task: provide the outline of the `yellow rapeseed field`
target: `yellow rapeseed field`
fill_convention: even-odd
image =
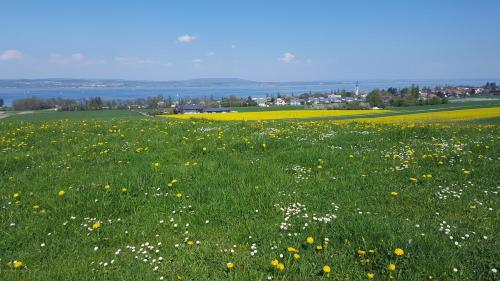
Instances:
[[[330,117],[372,114],[378,114],[392,112],[388,110],[285,110],[279,111],[244,112],[218,113],[187,114],[167,115],[164,117],[171,117],[181,119],[189,119],[193,118],[225,121],[248,120],[263,120],[286,119],[302,119],[307,118]]]
[[[357,122],[380,123],[423,123],[442,122],[457,121],[474,120],[500,117],[500,107],[494,107],[492,108],[488,108],[468,109],[445,111],[420,113],[400,115],[390,116],[383,116],[371,118],[359,118],[344,120],[340,120],[337,122]]]

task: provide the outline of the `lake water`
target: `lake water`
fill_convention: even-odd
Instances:
[[[240,97],[264,97],[268,95],[286,94],[287,95],[299,95],[306,92],[328,92],[338,90],[354,91],[356,81],[337,81],[335,82],[309,83],[305,84],[295,83],[282,83],[273,85],[228,87],[223,86],[203,87],[176,87],[154,88],[39,88],[26,89],[4,88],[0,88],[0,98],[4,99],[6,105],[11,105],[13,100],[21,98],[33,97],[44,98],[52,98],[57,97],[75,99],[83,99],[96,96],[99,96],[106,100],[115,99],[126,100],[161,95],[165,97],[171,97],[175,100],[179,98],[200,98],[213,96],[214,98],[218,98],[233,95]],[[399,80],[359,81],[360,90],[365,92],[373,90],[375,88],[385,88],[392,87],[401,88],[410,86],[414,84],[421,87],[426,86],[430,87],[450,85],[460,85],[481,86],[488,82],[499,82],[499,79],[483,79],[481,80]]]

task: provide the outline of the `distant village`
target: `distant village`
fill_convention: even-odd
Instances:
[[[478,87],[463,86],[427,87],[420,88],[415,86],[400,88],[375,89],[369,92],[360,91],[358,83],[352,91],[341,90],[326,92],[308,92],[297,95],[270,94],[265,97],[237,97],[233,95],[217,99],[212,97],[194,98],[177,98],[158,96],[128,100],[106,100],[100,97],[94,97],[78,100],[72,99],[54,98],[42,99],[34,97],[14,100],[11,107],[4,107],[3,101],[0,96],[0,109],[7,110],[27,110],[50,109],[62,111],[114,109],[142,110],[147,109],[148,114],[172,114],[203,113],[220,113],[239,110],[236,108],[253,106],[262,107],[287,106],[305,106],[312,109],[377,109],[389,107],[393,107],[447,103],[452,100],[474,97],[500,96],[500,89],[495,82],[488,82],[484,86]]]

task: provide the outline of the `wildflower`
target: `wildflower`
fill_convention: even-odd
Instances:
[[[20,199],[20,193],[19,192],[15,192],[13,195],[13,199],[17,201],[21,200]]]
[[[288,247],[287,250],[289,253],[295,253],[298,251],[293,247]]]
[[[410,182],[415,183],[417,182],[417,179],[415,177],[411,177],[410,179],[409,177]]]
[[[274,259],[271,261],[271,265],[275,266],[276,267],[279,263],[280,262],[276,259]]]
[[[462,172],[466,175],[470,174],[470,171],[466,170],[465,170]]]
[[[64,190],[60,190],[58,193],[58,196],[63,197],[65,195],[65,191]]]
[[[126,191],[127,193],[127,188],[123,187],[121,188],[121,192],[125,193]]]
[[[362,256],[366,254],[366,251],[362,250],[359,250],[357,251],[358,255]]]
[[[398,193],[394,191],[392,193],[391,191],[391,195],[394,199],[395,198],[398,196]]]
[[[176,196],[177,198],[181,198],[182,196],[182,194],[181,193],[177,193]]]
[[[317,250],[315,251],[319,251],[318,252],[323,250],[323,249],[322,245],[317,245],[315,249]]]
[[[159,168],[160,167],[160,163],[157,162],[153,164],[154,168]]]
[[[285,267],[283,263],[278,263],[279,264],[275,267],[279,270],[282,271],[286,268]]]
[[[401,256],[404,255],[404,250],[400,248],[396,248],[394,251],[394,252],[397,256]]]
[[[266,145],[264,142],[261,146],[263,150],[265,150],[267,146]]]
[[[226,266],[228,270],[232,270],[234,267],[235,266],[234,263],[230,262],[229,261],[226,265]]]
[[[187,243],[190,247],[191,246],[195,244],[194,243],[192,240],[188,240]]]
[[[208,150],[206,149],[208,148],[204,147],[202,148],[203,152],[206,152]]]
[[[375,276],[375,274],[373,273],[367,273],[368,280],[369,279],[373,279]]]
[[[296,252],[293,256],[293,258],[296,260],[298,260],[302,257],[297,253]]]
[[[7,265],[12,268],[17,269],[19,269],[23,267],[23,262],[18,260],[14,260],[13,262],[9,262]]]
[[[98,221],[97,221],[92,224],[92,228],[93,230],[97,230],[101,228],[101,223]]]
[[[395,271],[396,267],[397,266],[393,263],[390,263],[388,266],[388,270],[391,271]]]
[[[105,184],[104,187],[104,189],[108,190],[112,187],[108,184]]]
[[[314,243],[314,238],[310,236],[309,237],[308,236],[306,240],[307,244],[309,244],[310,245]]]
[[[331,269],[328,265],[324,265],[322,269],[323,273],[325,273],[325,274],[330,272],[331,270]]]

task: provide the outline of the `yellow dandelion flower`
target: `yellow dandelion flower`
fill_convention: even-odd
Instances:
[[[409,178],[410,182],[414,182],[413,183],[417,182],[417,178],[413,177]]]
[[[279,263],[280,262],[276,259],[274,259],[271,261],[271,265],[276,267]]]
[[[306,243],[310,245],[314,243],[314,238],[310,236],[308,238],[307,236]]]
[[[12,268],[17,269],[18,269],[22,268],[24,264],[23,263],[23,262],[18,260],[14,260],[14,261],[8,263],[7,265]]]
[[[105,184],[104,187],[104,189],[109,190],[111,188],[110,184]]]
[[[397,256],[401,256],[404,255],[404,250],[400,248],[396,248],[394,251],[394,252]]]
[[[282,271],[285,269],[285,265],[282,263],[278,263],[279,264],[275,267],[279,270]]]
[[[315,251],[322,251],[323,250],[323,246],[321,245],[317,245],[315,249],[317,250]]]
[[[228,270],[232,270],[234,267],[235,266],[234,263],[230,262],[229,261],[226,265],[226,267]]]
[[[208,148],[204,147],[201,149],[205,152],[208,150],[206,149]]]
[[[357,251],[358,255],[362,256],[366,254],[366,251],[362,250],[359,250]]]
[[[396,197],[398,196],[398,192],[393,191],[392,193],[391,191],[391,196],[395,198]]]
[[[181,193],[177,193],[176,196],[177,198],[181,198],[182,196],[182,194]]]
[[[65,191],[64,190],[60,190],[58,193],[58,196],[63,197],[65,195]]]
[[[390,263],[387,268],[388,268],[389,271],[395,271],[396,269],[396,265],[394,263]]]
[[[294,253],[298,251],[293,247],[288,247],[287,250],[289,253]]]
[[[19,192],[15,192],[12,197],[13,197],[13,199],[17,201],[20,200],[20,193]]]
[[[127,188],[123,187],[121,188],[121,192],[125,193],[126,191],[127,193]]]
[[[157,162],[152,165],[156,168],[159,168],[160,167],[160,163]]]
[[[295,253],[294,255],[293,253],[293,258],[296,260],[298,260],[302,257],[297,253]]]
[[[101,228],[101,223],[98,221],[97,221],[92,224],[92,228],[93,230],[97,230]]]
[[[326,265],[324,265],[322,269],[323,273],[330,273],[331,271],[331,270],[330,266]]]
[[[375,276],[375,274],[373,273],[367,273],[368,280],[369,279],[373,279]]]

